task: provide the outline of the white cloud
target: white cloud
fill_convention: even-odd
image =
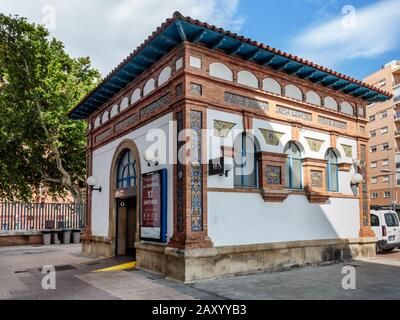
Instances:
[[[378,56],[394,49],[399,48],[400,44],[400,0],[386,0],[361,8],[356,8],[355,17],[355,28],[343,28],[342,22],[345,15],[340,15],[333,19],[313,26],[301,33],[292,40],[289,45],[289,51],[295,54],[323,65],[331,67],[351,59],[362,58],[372,58]]]
[[[140,44],[163,22],[171,16],[173,12],[178,10],[183,14],[234,31],[239,31],[245,19],[238,13],[239,0],[121,0],[117,1],[101,0],[38,0],[34,1],[18,0],[0,0],[0,12],[7,14],[18,14],[38,23],[42,22],[43,17],[48,11],[42,13],[42,9],[49,5],[55,7],[55,29],[50,30],[52,35],[64,42],[67,50],[73,57],[84,56],[90,56],[94,65],[105,75]]]

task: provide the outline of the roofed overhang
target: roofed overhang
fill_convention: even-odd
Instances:
[[[391,98],[390,94],[360,81],[300,58],[240,36],[190,18],[184,17],[179,13],[175,13],[172,19],[169,19],[139,47],[121,63],[91,92],[69,113],[71,119],[85,119],[113,97],[128,84],[133,81],[141,74],[150,68],[171,50],[185,41],[201,44],[211,49],[222,50],[225,54],[239,57],[247,61],[251,61],[263,66],[269,66],[276,70],[282,71],[288,74],[344,93],[364,100],[369,103],[376,102],[381,102]]]

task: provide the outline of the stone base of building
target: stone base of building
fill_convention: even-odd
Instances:
[[[82,249],[81,249],[83,254],[91,255],[101,257],[110,257],[115,256],[115,247],[111,241],[104,237],[92,237],[89,239],[82,239],[81,245]]]
[[[338,262],[361,257],[375,257],[375,238],[358,238],[356,239],[344,239],[300,241],[280,243],[232,246],[185,250],[145,243],[136,243],[137,267],[162,274],[170,278],[186,282],[191,282],[224,276],[251,273],[259,271],[272,271],[283,270],[295,267]]]

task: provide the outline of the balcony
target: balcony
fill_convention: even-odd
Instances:
[[[393,87],[393,101],[395,105],[400,103],[400,84],[398,84]]]

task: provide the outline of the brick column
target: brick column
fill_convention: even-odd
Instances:
[[[207,158],[206,160],[207,137],[203,134],[202,129],[206,127],[206,109],[196,107],[190,108],[187,107],[175,113],[175,117],[177,124],[177,163],[174,167],[175,182],[174,185],[174,234],[168,245],[171,247],[186,248],[202,248],[211,247],[212,243],[207,234]],[[180,141],[183,136],[178,134],[184,129],[188,129],[185,135],[186,141]],[[178,156],[179,150],[181,150],[179,158]],[[187,151],[182,153],[183,148]]]
[[[86,201],[85,222],[85,226],[81,237],[83,241],[89,241],[92,233],[91,228],[92,205],[92,192],[90,187],[86,185]],[[86,162],[86,178],[92,175],[92,136],[89,132],[87,135]]]
[[[360,163],[359,173],[363,176],[363,182],[359,184],[360,218],[360,228],[359,237],[376,237],[370,226],[370,198],[368,185],[369,177],[368,154],[368,140],[360,139],[358,141],[358,152]]]

